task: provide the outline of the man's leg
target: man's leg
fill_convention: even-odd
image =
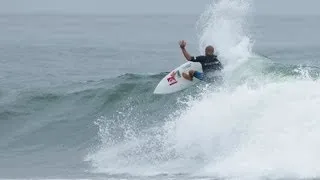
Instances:
[[[193,76],[194,77],[200,80],[204,80],[204,74],[198,71],[194,71]]]

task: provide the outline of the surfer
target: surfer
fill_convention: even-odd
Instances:
[[[194,70],[190,70],[186,73],[182,73],[182,76],[186,79],[192,81],[194,76],[195,77],[199,79],[207,81],[215,77],[208,75],[214,73],[217,71],[222,71],[223,67],[221,63],[218,59],[216,55],[214,55],[214,47],[210,45],[205,48],[205,55],[196,56],[196,57],[190,55],[187,51],[185,47],[186,47],[186,42],[183,40],[179,42],[180,47],[184,56],[188,61],[197,62],[201,63],[202,67],[203,73]]]

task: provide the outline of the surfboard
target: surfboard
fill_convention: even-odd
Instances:
[[[190,81],[181,76],[183,72],[187,72],[186,73],[190,70],[195,70],[203,73],[201,64],[197,62],[191,62],[189,61],[185,63],[176,68],[165,76],[158,84],[154,90],[154,94],[169,94],[177,92],[188,88],[194,85],[199,82],[201,81],[197,78],[193,78],[193,81]]]

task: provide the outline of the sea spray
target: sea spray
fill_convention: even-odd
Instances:
[[[204,50],[207,45],[213,45],[219,57],[225,66],[227,65],[227,69],[231,68],[232,69],[236,68],[241,62],[246,60],[251,55],[251,51],[253,43],[249,36],[246,32],[248,19],[247,17],[250,12],[251,4],[251,0],[221,0],[219,1],[212,1],[201,15],[196,25],[197,33],[199,41],[199,49],[200,53],[204,53]]]

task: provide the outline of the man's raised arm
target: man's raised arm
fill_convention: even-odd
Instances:
[[[185,58],[189,61],[192,59],[191,55],[189,54],[185,48],[186,44],[187,43],[183,40],[179,42],[180,47]]]

